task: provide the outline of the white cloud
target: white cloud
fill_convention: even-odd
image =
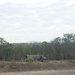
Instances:
[[[62,1],[64,3],[64,7],[73,6],[71,5],[75,4],[75,0],[66,0]]]
[[[0,9],[0,33],[1,37],[4,37],[7,41],[12,42],[24,42],[33,41],[31,40],[36,41],[41,41],[46,40],[44,41],[49,41],[56,37],[60,36],[64,33],[74,32],[75,33],[75,5],[73,5],[75,2],[74,0],[71,1],[71,0],[68,1],[68,0],[40,0],[19,0],[21,1],[15,0],[2,0],[1,3],[10,2],[10,3],[5,4],[1,4]],[[16,4],[9,4],[11,3],[18,3]],[[26,3],[24,4],[17,4],[19,3]],[[31,5],[32,3],[32,7]]]
[[[17,3],[15,4],[21,3],[30,4],[34,4],[44,2],[49,2],[51,4],[57,2],[59,0],[0,0],[0,4],[8,2],[6,3],[10,2],[8,3]]]
[[[62,23],[62,19],[58,19],[54,21],[56,22],[54,23]]]

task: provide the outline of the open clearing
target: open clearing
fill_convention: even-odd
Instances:
[[[75,75],[75,70],[55,70],[47,71],[43,70],[45,71],[33,71],[21,72],[14,72],[4,73],[0,73],[0,75]]]

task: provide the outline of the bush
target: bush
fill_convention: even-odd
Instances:
[[[27,60],[25,61],[29,62],[33,62],[34,60],[35,59],[31,56],[28,56]]]
[[[0,64],[0,68],[4,68],[6,66],[4,64]]]
[[[74,63],[75,63],[75,60],[69,60],[69,62]]]

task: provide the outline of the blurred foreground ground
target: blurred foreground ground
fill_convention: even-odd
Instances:
[[[8,73],[8,72],[20,72],[23,73],[24,72],[26,73],[27,71],[31,71],[31,75],[36,75],[39,74],[40,75],[39,73],[39,71],[44,71],[40,73],[44,73],[43,75],[44,75],[44,74],[49,72],[49,73],[53,73],[54,74],[54,73],[61,73],[61,75],[62,75],[62,73],[68,73],[71,72],[72,73],[71,71],[73,71],[74,72],[75,69],[75,61],[71,61],[69,60],[69,61],[64,61],[62,60],[63,61],[33,62],[31,63],[31,62],[7,62],[7,61],[0,61],[0,75],[1,75],[1,73]],[[63,72],[63,70],[67,70]],[[14,75],[17,75],[14,73]],[[32,74],[32,73],[34,73],[34,74]],[[28,74],[29,72],[27,73]],[[69,70],[71,70],[69,71]],[[48,71],[46,72],[46,71]],[[19,73],[18,74],[19,75]],[[11,74],[11,75],[13,75]],[[34,71],[34,72],[33,72]],[[9,75],[10,75],[10,74]],[[47,75],[47,74],[46,74]],[[56,74],[57,75],[57,74]],[[60,74],[59,74],[60,75]],[[74,75],[75,75],[75,74]]]
[[[49,71],[45,70],[47,71],[43,70],[45,71],[34,71],[22,72],[14,72],[4,73],[0,73],[0,75],[75,75],[75,70],[53,70]]]

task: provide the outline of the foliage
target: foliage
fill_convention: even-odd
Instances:
[[[28,62],[33,62],[34,60],[35,59],[31,56],[27,56],[29,57],[25,60]]]
[[[69,60],[69,62],[74,63],[75,63],[75,60]]]
[[[11,44],[6,41],[2,38],[0,38],[0,60],[9,60],[7,61],[12,60],[17,61],[26,60],[26,55],[42,55],[46,56],[48,60],[64,60],[75,59],[75,34],[71,33],[72,34],[66,33],[68,34],[64,34],[62,38],[58,37],[56,37],[53,41],[49,42],[44,41],[42,42],[41,42],[37,43],[39,42],[29,43],[15,43]],[[27,60],[28,62],[32,62],[34,60],[32,56],[30,57],[28,57]]]

